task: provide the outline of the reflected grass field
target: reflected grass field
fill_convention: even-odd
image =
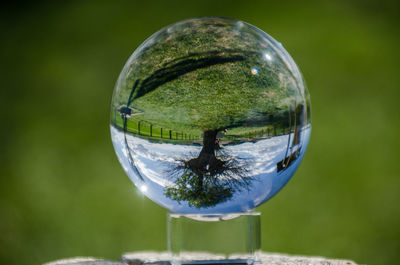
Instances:
[[[182,128],[178,131],[163,127],[152,125],[151,123],[144,121],[139,117],[134,116],[127,119],[127,132],[132,133],[140,137],[151,138],[154,140],[193,140],[200,141],[203,132],[200,130],[193,130]],[[249,138],[265,138],[279,135],[288,134],[290,129],[293,133],[294,128],[289,126],[267,125],[268,126],[246,127],[239,127],[230,129],[223,132],[218,138],[223,141],[226,140],[231,140]],[[124,128],[122,116],[113,116],[113,124],[120,129]]]
[[[5,4],[1,10],[0,27],[3,34],[0,51],[1,65],[0,114],[1,118],[0,179],[0,264],[37,264],[65,257],[80,256],[97,256],[115,260],[124,252],[138,250],[164,250],[166,246],[166,211],[143,196],[132,184],[119,164],[112,147],[109,131],[109,106],[112,90],[123,63],[140,43],[163,26],[186,18],[207,15],[217,15],[241,19],[257,26],[281,42],[301,68],[311,94],[313,129],[309,147],[300,168],[288,185],[273,199],[256,210],[262,211],[262,247],[265,251],[352,259],[361,264],[396,264],[399,258],[400,212],[398,205],[400,181],[398,166],[398,130],[399,66],[398,1],[349,1],[324,2],[213,1],[191,2],[176,1],[156,2],[73,2],[66,3]]]

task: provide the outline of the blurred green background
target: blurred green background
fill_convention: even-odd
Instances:
[[[351,259],[364,264],[397,264],[400,257],[399,156],[399,41],[399,6],[398,1],[178,1],[102,1],[6,2],[1,4],[0,23],[1,40],[0,45],[0,115],[1,119],[0,178],[0,264],[36,264],[70,256],[93,256],[117,259],[123,252],[139,250],[166,250],[166,211],[140,194],[125,174],[114,153],[109,134],[109,105],[115,81],[127,58],[147,37],[164,26],[186,18],[209,15],[230,17],[243,20],[257,26],[282,42],[302,70],[310,91],[313,107],[313,131],[306,157],[294,178],[277,196],[257,209],[262,212],[262,248],[266,251]]]

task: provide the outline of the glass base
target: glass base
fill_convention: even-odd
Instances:
[[[260,250],[260,213],[256,212],[250,213],[224,214],[168,214],[168,249],[172,259],[171,264],[205,264],[209,265],[218,264],[252,264],[258,260],[258,254]]]

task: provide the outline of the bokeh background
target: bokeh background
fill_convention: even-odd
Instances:
[[[243,20],[257,26],[282,42],[302,70],[311,94],[313,109],[313,132],[306,156],[296,175],[278,195],[257,209],[262,212],[262,249],[266,251],[351,259],[363,264],[397,264],[400,256],[399,102],[400,91],[399,14],[399,1],[232,1],[147,1],[98,1],[2,2],[0,17],[0,138],[0,264],[37,264],[56,259],[75,256],[93,256],[116,259],[124,252],[139,250],[166,250],[166,211],[140,194],[124,173],[115,156],[109,134],[109,105],[115,81],[127,58],[147,37],[164,26],[186,18],[209,15],[230,17]]]

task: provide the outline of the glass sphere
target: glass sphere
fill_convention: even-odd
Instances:
[[[308,144],[311,128],[309,95],[299,70],[293,60],[280,43],[256,27],[239,20],[213,17],[206,17],[186,20],[166,27],[155,33],[139,46],[126,63],[116,83],[111,106],[111,132],[113,144],[120,162],[131,180],[148,198],[171,211],[179,213],[228,213],[249,211],[271,198],[288,182],[300,164]]]

